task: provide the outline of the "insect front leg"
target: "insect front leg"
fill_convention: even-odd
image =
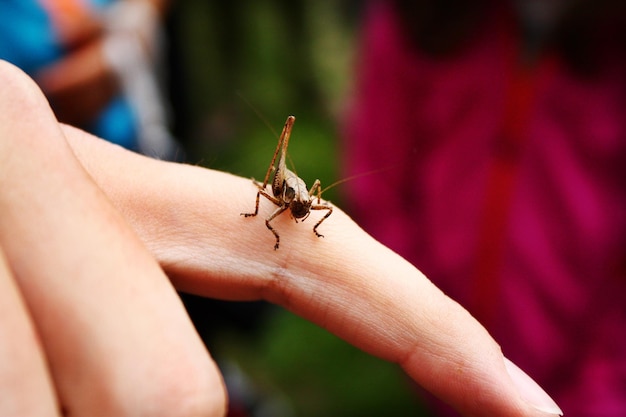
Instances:
[[[332,207],[325,204],[321,204],[321,195],[322,191],[320,179],[316,179],[309,191],[309,195],[317,198],[317,204],[311,206],[310,210],[328,210],[328,213],[317,222],[313,227],[313,231],[317,237],[325,237],[317,231],[317,229],[323,221],[327,219],[332,213]]]
[[[277,199],[266,192],[261,184],[253,180],[254,183],[259,187],[259,191],[257,192],[255,204],[255,209],[253,213],[241,213],[239,214],[245,217],[252,217],[258,215],[260,200],[260,196],[262,195],[271,201],[275,204],[280,206],[281,202]]]
[[[314,225],[313,230],[313,231],[317,237],[324,237],[323,235],[318,232],[317,233],[317,229],[321,224],[324,220],[325,220],[331,215],[333,210],[332,206],[327,205],[323,204],[317,204],[319,205],[315,205],[311,206],[311,210],[327,210],[328,212]]]
[[[309,195],[317,197],[317,204],[320,204],[321,200],[321,194],[322,190],[321,187],[321,183],[319,179],[316,179],[311,187],[309,191]]]
[[[266,226],[274,235],[276,240],[275,243],[274,250],[277,250],[279,248],[280,238],[279,234],[276,231],[270,224],[270,221],[277,217],[277,216],[281,214],[289,208],[289,206],[285,205],[278,208],[266,219],[265,224],[266,222]]]

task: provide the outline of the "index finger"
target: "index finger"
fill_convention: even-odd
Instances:
[[[121,150],[99,141],[87,140],[77,130],[66,133],[78,157],[150,248],[179,289],[222,299],[265,299],[276,303],[320,325],[367,352],[400,364],[413,379],[466,415],[531,416],[545,413],[560,414],[558,407],[534,382],[503,357],[499,347],[480,324],[455,302],[447,297],[412,265],[376,241],[361,229],[341,210],[335,209],[319,230],[326,238],[320,239],[309,230],[323,213],[314,213],[306,223],[296,224],[286,214],[278,217],[271,223],[281,234],[280,250],[273,251],[274,237],[267,229],[263,221],[276,207],[269,202],[262,200],[258,218],[242,218],[239,213],[252,210],[257,189],[250,180],[217,171],[151,160]],[[134,168],[133,182],[120,181],[116,173],[128,165]]]

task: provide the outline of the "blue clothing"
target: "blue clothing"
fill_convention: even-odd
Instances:
[[[39,70],[63,57],[66,52],[64,46],[60,43],[51,19],[44,7],[36,0],[1,0],[0,5],[0,58],[14,64],[36,79],[36,74]],[[136,119],[132,109],[125,98],[120,96],[113,99],[90,126],[80,126],[88,131],[98,136],[130,149],[137,149]],[[85,0],[82,2],[97,10],[104,7],[115,0]]]

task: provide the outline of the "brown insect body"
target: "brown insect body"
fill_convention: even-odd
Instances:
[[[246,217],[256,216],[258,213],[260,196],[262,195],[279,207],[265,221],[267,227],[274,235],[276,240],[274,249],[279,249],[280,238],[275,229],[271,226],[270,222],[279,215],[288,209],[296,222],[300,219],[305,220],[309,215],[311,210],[328,210],[327,214],[314,225],[313,231],[317,237],[324,237],[316,231],[319,226],[332,212],[332,207],[326,204],[321,204],[321,188],[320,181],[316,180],[309,191],[304,181],[293,172],[286,168],[287,149],[291,131],[295,120],[295,116],[289,116],[281,133],[278,144],[267,172],[263,183],[254,182],[260,190],[257,192],[255,209],[254,213],[240,213]],[[266,191],[271,171],[275,171],[272,183],[272,196]],[[313,204],[316,196],[317,203]],[[276,160],[280,152],[280,157]]]
[[[288,205],[292,215],[295,219],[306,218],[310,213],[312,202],[307,188],[305,182],[291,171],[287,169],[284,172],[284,178],[282,181],[278,178],[280,185],[273,187],[274,196],[282,199],[285,204]]]

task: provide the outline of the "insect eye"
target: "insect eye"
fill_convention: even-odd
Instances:
[[[285,187],[284,194],[284,198],[286,201],[290,201],[294,199],[295,195],[295,190],[291,187]]]

